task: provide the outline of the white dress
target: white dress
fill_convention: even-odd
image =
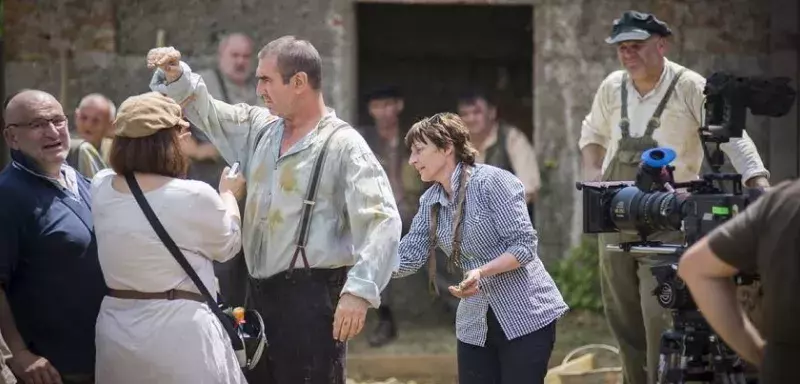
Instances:
[[[227,335],[219,321],[206,304],[188,300],[139,300],[107,297],[103,300],[96,324],[96,384],[135,384],[148,383],[171,384],[226,384],[246,383]],[[92,208],[100,262],[106,283],[112,289],[160,292],[176,289],[199,292],[184,271],[157,236],[132,195],[113,189],[111,182],[115,174],[108,168],[97,174],[92,183]],[[216,293],[212,260],[225,261],[234,257],[241,247],[241,231],[235,219],[227,213],[219,196],[209,185],[198,181],[173,179],[158,189],[144,194],[165,228],[209,290]]]

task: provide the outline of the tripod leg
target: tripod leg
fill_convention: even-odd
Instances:
[[[671,352],[666,354],[662,352],[660,356],[657,384],[686,384],[683,375],[683,370],[680,353]]]

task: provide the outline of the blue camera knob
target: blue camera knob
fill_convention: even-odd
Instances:
[[[653,148],[646,151],[642,154],[641,159],[646,166],[659,169],[671,163],[676,157],[676,153],[673,149],[666,147],[656,147],[658,148]]]

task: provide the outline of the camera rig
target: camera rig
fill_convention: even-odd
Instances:
[[[677,263],[686,248],[747,207],[762,193],[760,189],[743,188],[741,175],[719,172],[725,162],[721,145],[743,135],[748,108],[753,115],[779,117],[787,114],[795,99],[795,92],[788,84],[789,78],[749,78],[718,72],[706,78],[704,123],[698,130],[705,158],[712,171],[694,180],[675,183],[671,162],[676,158],[676,152],[663,146],[643,152],[635,181],[578,182],[575,187],[583,192],[583,232],[589,234],[620,232],[638,235],[639,240],[607,246],[607,250],[638,254],[650,259],[652,272],[658,284],[653,293],[660,305],[670,311],[673,326],[662,334],[658,384],[682,384],[688,381],[720,383],[746,383],[744,362],[716,334],[699,312],[686,285],[677,274]],[[683,232],[684,240],[682,244],[670,244],[647,239],[654,234],[677,231]],[[758,276],[736,276],[736,283],[740,285],[751,284]]]

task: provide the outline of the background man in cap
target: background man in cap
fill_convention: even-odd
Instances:
[[[415,168],[408,163],[409,155],[408,149],[403,142],[403,136],[408,129],[401,127],[400,116],[404,108],[404,99],[399,89],[393,86],[385,86],[372,90],[367,96],[367,107],[370,115],[374,122],[373,126],[364,127],[361,132],[365,139],[372,149],[388,177],[400,215],[402,223],[402,236],[406,234],[418,209],[419,198],[424,191],[424,186]],[[388,343],[396,338],[398,329],[391,307],[392,299],[392,285],[391,283],[381,292],[381,304],[378,310],[379,322],[369,336],[368,341],[371,346],[378,347]]]
[[[697,178],[703,162],[703,147],[696,133],[702,121],[705,80],[701,75],[666,59],[667,39],[672,33],[667,24],[648,14],[629,10],[614,22],[611,35],[605,41],[616,46],[618,58],[624,69],[613,72],[603,81],[596,93],[591,110],[583,122],[579,144],[582,154],[585,180],[634,180],[642,152],[653,147],[664,146],[674,149],[678,155],[674,162],[676,182],[681,182]],[[658,303],[652,293],[656,283],[648,265],[633,255],[605,251],[605,245],[639,240],[637,236],[614,233],[599,235],[600,270],[602,294],[607,320],[619,344],[626,382],[636,384],[654,383],[658,366],[660,336],[669,324],[668,314]],[[745,133],[742,138],[735,138],[722,146],[737,172],[741,173],[747,186],[768,186],[768,174],[753,142]],[[658,233],[648,239],[683,244],[681,232]]]

